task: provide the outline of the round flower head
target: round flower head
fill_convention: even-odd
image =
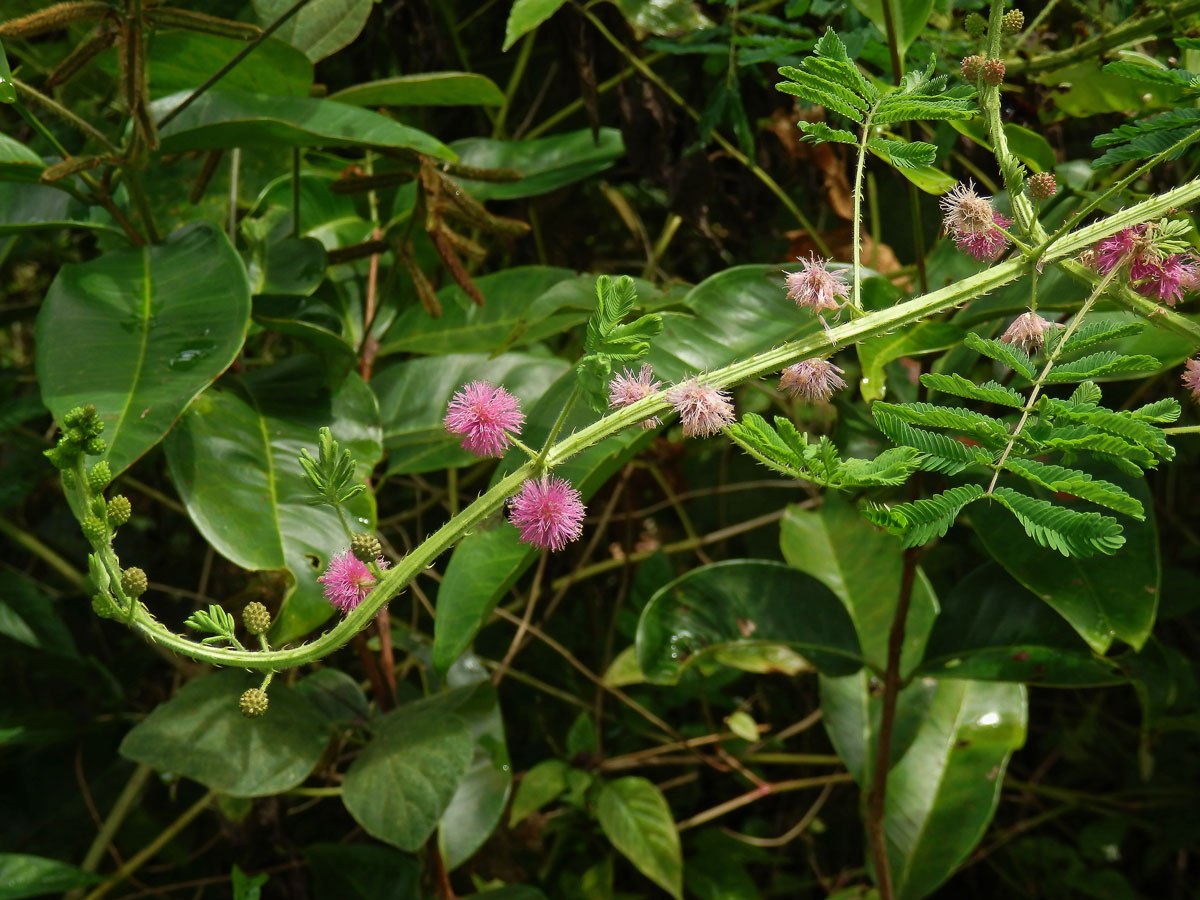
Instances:
[[[510,501],[510,520],[519,532],[520,540],[539,549],[558,550],[581,536],[585,508],[580,493],[566,480],[543,475],[539,480],[528,479],[523,483],[517,496]]]
[[[734,410],[728,393],[702,383],[696,377],[671,387],[666,394],[667,399],[679,414],[684,436],[691,437],[714,435],[734,421]]]
[[[332,557],[326,570],[317,580],[324,585],[325,596],[329,603],[342,612],[347,613],[356,608],[376,584],[376,580],[366,565],[352,555],[351,551],[345,551]],[[388,562],[380,557],[376,562],[382,570],[388,567]]]
[[[811,255],[809,259],[797,258],[802,267],[800,271],[786,274],[787,297],[795,301],[798,306],[811,309],[815,314],[827,310],[839,310],[849,297],[849,286],[846,282],[844,270],[828,271],[827,266],[829,262]]]
[[[1030,311],[1017,317],[1002,335],[1000,341],[1021,346],[1027,353],[1042,348],[1045,344],[1047,331],[1061,326]]]
[[[1146,224],[1141,224],[1124,229],[1100,241],[1088,256],[1090,265],[1102,274],[1107,274],[1119,265],[1129,264],[1131,268],[1131,276],[1134,280],[1152,275],[1154,270],[1147,265],[1153,262],[1153,249],[1148,237]]]
[[[1164,257],[1158,265],[1146,264],[1140,266],[1143,272],[1141,279],[1133,284],[1135,290],[1145,296],[1156,298],[1172,306],[1181,299],[1185,290],[1190,290],[1195,281],[1198,273],[1195,261],[1183,254],[1172,254]],[[1133,267],[1129,277],[1134,278]]]
[[[653,379],[653,368],[648,364],[643,363],[636,377],[629,368],[613,377],[609,384],[609,407],[615,409],[630,405],[659,390],[663,384]],[[641,423],[643,430],[663,424],[658,417],[650,417]]]
[[[834,392],[845,387],[847,383],[840,377],[844,371],[827,360],[809,359],[789,366],[782,371],[779,388],[795,398],[811,403],[828,400]]]
[[[443,423],[450,433],[463,435],[461,447],[481,457],[500,456],[510,443],[509,432],[518,433],[525,419],[519,408],[519,401],[502,387],[495,387],[484,381],[474,381],[461,388],[451,399]]]
[[[1200,404],[1200,357],[1187,360],[1185,364],[1185,370],[1181,378],[1182,382],[1192,394],[1195,400]]]
[[[981,261],[992,261],[1008,246],[1009,240],[1002,230],[1012,225],[1012,220],[993,210],[990,198],[978,195],[972,183],[960,184],[940,199],[940,205],[944,213],[943,224],[945,232],[951,235],[959,249]]]

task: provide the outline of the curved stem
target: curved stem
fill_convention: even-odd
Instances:
[[[378,609],[399,593],[412,579],[495,511],[536,471],[532,460],[508,474],[390,569],[363,602],[332,628],[308,644],[268,652],[240,651],[202,645],[176,634],[157,621],[142,604],[135,604],[130,623],[149,639],[192,658],[213,664],[261,670],[280,669],[317,660],[348,643],[351,638],[369,625]],[[723,388],[773,373],[792,363],[827,353],[835,344],[841,346],[875,336],[949,310],[1020,277],[1028,269],[1025,260],[1011,260],[929,294],[888,308],[860,315],[843,325],[790,342],[707,373],[706,380],[715,387]],[[1162,214],[1169,208],[1186,205],[1200,197],[1200,178],[1190,183],[1119,212],[1062,239],[1049,246],[1042,258],[1049,263],[1073,254],[1124,227]],[[663,390],[608,415],[556,443],[546,454],[544,465],[551,469],[587,448],[670,407]]]

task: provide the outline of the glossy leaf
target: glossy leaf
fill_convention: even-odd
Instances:
[[[245,149],[273,150],[282,147],[352,147],[377,146],[408,149],[441,159],[455,160],[454,152],[427,133],[399,123],[380,114],[330,100],[307,97],[288,97],[217,90],[213,88],[202,95],[160,130],[160,152],[165,153],[218,149],[235,146]],[[160,119],[181,103],[190,92],[179,92],[151,103],[151,114]]]
[[[189,403],[229,366],[241,348],[249,322],[249,290],[243,264],[223,234],[208,224],[179,229],[162,244],[134,250],[110,252],[86,263],[63,265],[50,288],[38,316],[36,365],[43,401],[59,421],[72,407],[93,403],[106,423],[107,460],[115,476],[162,439]]]
[[[1004,133],[1007,140],[1010,152],[1034,172],[1053,172],[1057,163],[1054,150],[1043,136],[1034,131],[1014,123],[1006,123],[1004,127]],[[986,124],[981,116],[970,120],[951,120],[950,125],[964,135],[990,152],[991,146]]]
[[[406,360],[381,369],[370,382],[379,400],[389,474],[416,473],[467,465],[477,461],[477,457],[460,447],[461,438],[447,433],[443,421],[451,396],[466,383],[480,379],[503,386],[529,409],[569,367],[560,358],[511,353],[493,359],[484,355],[466,353]]]
[[[657,591],[642,611],[637,630],[638,663],[650,682],[668,684],[676,682],[686,668],[707,657],[720,660],[723,651],[731,647],[782,644],[798,652],[817,669],[828,674],[847,675],[861,667],[863,659],[852,621],[835,595],[815,579],[786,565],[764,560],[734,560],[696,568]]]
[[[361,216],[352,197],[333,193],[330,178],[311,174],[302,174],[299,180],[300,210],[299,235],[317,238],[327,250],[358,243],[367,239],[373,227],[369,221]],[[281,232],[271,231],[270,239],[280,239],[291,234],[293,195],[292,178],[288,175],[274,179],[262,190],[255,203],[255,211],[264,210],[263,215],[269,215],[272,207],[277,207],[287,212],[277,226]]]
[[[1115,684],[1125,681],[1119,670],[1095,658],[1086,644],[1059,615],[994,564],[987,564],[957,583],[946,598],[927,645],[925,659],[918,670],[918,675],[1071,687]]]
[[[497,693],[478,661],[468,657],[478,669],[472,677],[481,678],[470,685],[462,701],[454,707],[454,714],[465,722],[471,730],[475,744],[473,757],[438,825],[438,846],[447,871],[456,868],[476,853],[498,825],[511,792],[513,777],[505,741],[505,733]],[[456,668],[448,682],[455,683]]]
[[[12,83],[12,77],[10,67],[2,44],[0,44],[0,103],[5,103],[9,104],[17,102],[17,96],[15,87]]]
[[[522,266],[482,276],[474,280],[485,300],[482,306],[475,304],[456,283],[437,292],[443,310],[441,318],[432,318],[416,303],[400,313],[381,341],[379,357],[402,352],[422,354],[477,353],[493,354],[504,344],[504,349],[563,333],[565,329],[586,319],[595,303],[594,277],[577,278],[571,270],[546,266]]]
[[[961,340],[963,332],[957,326],[947,323],[929,321],[889,334],[863,341],[857,345],[858,356],[862,369],[860,388],[862,399],[867,402],[883,399],[886,394],[885,366],[897,359],[931,354],[957,345]]]
[[[256,323],[272,330],[298,338],[321,358],[329,372],[339,377],[350,371],[357,362],[357,356],[353,348],[340,333],[342,325],[330,305],[314,297],[294,296],[256,296],[253,301],[253,318]]]
[[[416,900],[420,895],[418,885],[420,874],[420,867],[416,858],[389,847],[365,843],[321,843],[307,846],[304,850],[312,874],[315,900]]]
[[[682,862],[679,836],[669,806],[653,782],[641,777],[629,776],[601,783],[595,798],[595,812],[601,827],[609,841],[645,875],[678,900],[682,899]]]
[[[706,28],[711,28],[713,24],[700,10],[700,4],[686,0],[612,0],[630,24],[641,31],[660,36],[681,36]]]
[[[342,797],[348,811],[370,835],[405,850],[416,851],[433,832],[455,793],[472,760],[474,740],[466,721],[451,712],[456,703],[446,695],[400,707],[380,720],[378,732],[346,772]]]
[[[906,50],[923,30],[934,5],[932,0],[853,0],[853,5],[876,25],[882,35],[888,34],[885,16],[882,3],[891,2],[901,58]]]
[[[221,793],[239,797],[267,796],[285,791],[303,782],[321,758],[331,733],[327,724],[297,691],[278,679],[269,689],[270,707],[262,717],[250,720],[240,713],[237,700],[246,689],[260,685],[261,677],[226,669],[185,684],[173,698],[159,705],[127,734],[120,746],[120,755],[165,773],[185,776]]]
[[[0,900],[20,900],[52,894],[59,894],[103,881],[103,877],[91,872],[86,872],[68,863],[35,855],[16,853],[0,853]]]
[[[6,135],[0,134],[0,181],[37,182],[46,166],[39,155],[24,144]]]
[[[330,667],[324,667],[315,670],[296,685],[296,689],[310,704],[315,711],[337,726],[342,728],[366,723],[372,715],[370,707],[362,690],[353,678],[340,670]]]
[[[568,775],[572,766],[561,760],[551,758],[538,763],[528,770],[521,779],[510,809],[508,824],[511,829],[528,816],[565,793],[568,788]]]
[[[36,230],[69,228],[74,227],[124,234],[112,221],[106,212],[99,207],[89,207],[70,194],[56,187],[35,183],[37,177],[28,177],[22,167],[14,173],[21,176],[21,181],[0,181],[0,235]]]
[[[302,51],[313,62],[319,61],[351,43],[363,29],[374,5],[371,0],[310,0],[298,12],[291,15],[275,32],[275,36]],[[289,0],[253,0],[254,11],[264,29],[286,14],[294,4]]]
[[[466,190],[478,200],[499,199],[514,199],[541,195],[581,180],[611,167],[625,153],[621,133],[616,128],[600,128],[597,139],[589,128],[532,140],[502,141],[483,138],[469,138],[453,142],[451,146],[462,164],[482,168],[502,168],[515,170],[525,177],[514,182],[481,182],[468,179],[459,179]]]
[[[332,555],[346,548],[347,538],[335,509],[309,504],[311,492],[298,460],[300,448],[315,449],[319,427],[330,426],[334,436],[357,460],[360,478],[369,472],[381,455],[381,434],[375,397],[358,376],[352,373],[332,395],[325,386],[323,373],[313,358],[300,356],[227,382],[196,399],[167,439],[165,447],[170,475],[197,528],[220,554],[248,570],[289,569],[296,583],[277,616],[271,639],[276,645],[294,639],[323,624],[334,612],[316,580]],[[347,503],[347,513],[358,529],[369,529],[374,523],[374,496],[367,490]]]
[[[781,523],[780,548],[789,565],[818,579],[841,600],[855,625],[866,661],[880,671],[886,669],[888,635],[899,595],[903,563],[900,541],[870,525],[850,503],[829,492],[818,511],[789,506]],[[938,601],[923,573],[918,574],[907,619],[901,669],[905,676],[920,663],[929,633],[938,614]]]
[[[1134,479],[1121,473],[1097,468],[1093,473],[1120,486],[1140,502],[1148,514],[1145,523],[1121,517],[1126,543],[1116,554],[1083,559],[1065,558],[1055,551],[1036,545],[1005,510],[979,502],[971,507],[969,520],[989,552],[1014,578],[1064,617],[1095,653],[1105,653],[1117,638],[1139,650],[1149,635],[1155,619],[1160,577],[1157,531],[1153,513],[1154,506],[1144,479]],[[1080,501],[1060,500],[1068,505],[1088,507]]]
[[[521,37],[538,26],[556,12],[566,0],[514,0],[506,24],[504,41],[501,50],[506,51]]]
[[[996,809],[1009,756],[1025,741],[1027,705],[1025,688],[1020,685],[960,680],[939,681],[928,714],[909,749],[889,773],[884,824],[893,883],[898,900],[917,900],[928,896],[956,870],[980,839]]]
[[[420,106],[494,106],[504,103],[504,94],[492,80],[480,74],[465,72],[426,72],[361,83],[330,95],[330,99],[357,106],[393,106],[397,107]]]

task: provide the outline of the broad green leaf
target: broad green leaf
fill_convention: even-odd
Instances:
[[[367,475],[381,455],[381,433],[375,396],[356,374],[350,374],[332,395],[325,386],[323,372],[312,357],[294,356],[283,362],[222,383],[222,389],[209,389],[193,403],[164,443],[170,475],[195,525],[218,552],[247,570],[289,569],[296,583],[278,615],[271,636],[276,645],[295,639],[326,622],[334,613],[316,580],[334,554],[347,548],[347,537],[334,508],[309,504],[310,489],[298,460],[300,448],[314,449],[319,427],[330,426],[334,437],[357,459],[360,477]],[[358,530],[372,528],[375,515],[373,495],[367,490],[347,503],[347,513]]]
[[[604,684],[611,687],[622,687],[627,685],[644,683],[646,679],[637,662],[636,645],[629,645],[616,655],[602,677]]]
[[[1045,138],[1036,132],[1014,123],[1006,123],[1004,127],[1004,133],[1011,153],[1024,163],[1035,173],[1054,171],[1057,161],[1053,149]],[[949,124],[956,130],[989,151],[992,149],[985,121],[981,116],[968,120],[951,120]]]
[[[452,710],[471,730],[475,742],[474,755],[438,825],[438,846],[447,871],[452,870],[468,860],[485,842],[499,823],[511,791],[513,778],[505,740],[504,727],[496,691],[476,659],[474,677],[483,678],[471,684],[463,700]],[[457,672],[457,666],[448,682],[454,684]]]
[[[199,678],[184,685],[173,698],[159,705],[126,735],[120,746],[120,755],[165,773],[185,776],[221,793],[239,797],[269,796],[302,784],[323,754],[331,733],[327,721],[313,710],[306,699],[282,680],[275,680],[269,690],[270,709],[260,718],[248,719],[239,712],[238,699],[246,689],[258,686],[262,678],[239,671],[225,670]]]
[[[820,702],[823,724],[832,744],[851,775],[864,791],[868,791],[873,780],[878,735],[882,712],[881,697],[877,679],[865,668],[852,675],[837,677],[820,676],[819,680]],[[889,759],[891,766],[900,760],[911,744],[928,713],[936,688],[934,679],[915,679],[899,691]]]
[[[888,635],[898,599],[903,564],[901,544],[896,538],[871,526],[850,503],[829,492],[818,511],[789,506],[781,523],[780,548],[788,564],[819,580],[842,601],[854,623],[866,661],[880,671],[886,670]],[[920,662],[928,636],[938,613],[938,601],[922,571],[916,579],[906,625],[901,670],[907,676]]]
[[[474,752],[474,739],[467,723],[452,712],[458,698],[446,694],[401,707],[379,720],[379,731],[349,768],[343,786],[342,798],[348,811],[370,835],[409,852],[417,850],[433,832],[466,773]]]
[[[682,900],[682,862],[679,836],[668,804],[652,782],[642,777],[630,776],[601,783],[595,798],[595,812],[604,834],[616,849],[625,856],[645,875],[678,900]]]
[[[103,881],[103,876],[84,871],[71,864],[35,855],[16,853],[0,853],[0,900],[21,900],[25,898],[59,894]],[[12,102],[2,100],[4,95],[0,94],[0,102]]]
[[[254,258],[248,267],[252,295],[306,296],[313,293],[325,278],[327,259],[326,251],[320,241],[312,237],[288,238],[262,249],[261,258]]]
[[[691,0],[612,0],[629,23],[639,30],[655,35],[677,37],[707,28],[711,28],[713,24],[699,9],[699,5]]]
[[[305,697],[315,710],[339,727],[365,724],[373,714],[362,690],[353,678],[340,670],[332,667],[323,667],[314,671],[296,685],[298,692]]]
[[[410,359],[381,369],[373,378],[371,384],[379,400],[389,474],[416,473],[468,465],[477,461],[477,457],[460,447],[461,439],[447,432],[442,421],[452,395],[467,382],[482,380],[503,386],[521,401],[524,409],[529,409],[569,367],[560,358],[511,353],[491,359],[482,354],[457,354]]]
[[[38,315],[36,365],[43,401],[59,421],[72,407],[93,403],[106,423],[107,460],[115,476],[161,440],[190,402],[229,366],[241,348],[249,321],[249,291],[244,266],[222,232],[204,223],[177,230],[162,244],[126,251],[113,251],[87,262],[62,266],[49,290]]]
[[[319,61],[351,43],[363,29],[374,5],[372,0],[310,0],[299,11],[295,13],[274,32],[275,36],[300,50],[313,62]],[[266,28],[288,12],[294,4],[291,0],[253,0],[253,9],[261,25]]]
[[[12,75],[2,43],[0,43],[0,103],[5,103],[9,104],[17,102],[17,96],[16,91],[11,79]]]
[[[327,250],[358,243],[367,239],[373,228],[372,224],[360,214],[352,197],[333,193],[331,177],[303,173],[299,180],[300,221],[299,235],[317,238]],[[291,212],[293,204],[293,188],[291,176],[287,175],[272,179],[261,192],[255,202],[255,211],[269,216],[272,206],[288,211],[269,236],[273,241],[291,235]]]
[[[253,318],[256,323],[271,330],[298,338],[320,357],[328,371],[340,377],[351,370],[358,360],[355,350],[340,333],[342,323],[329,304],[315,297],[291,296],[256,296],[253,301]]]
[[[246,47],[243,40],[180,30],[158,30],[146,45],[147,69],[150,74],[149,92],[152,99],[197,88]],[[216,86],[223,91],[255,92],[272,95],[306,97],[313,80],[313,66],[304,54],[284,41],[272,36],[259,43],[252,52],[224,75]],[[97,57],[96,66],[106,75],[116,79],[118,72],[117,52],[111,49]]]
[[[428,72],[401,76],[358,84],[332,94],[329,99],[357,106],[494,106],[504,103],[504,94],[492,80],[480,74],[464,72]]]
[[[89,207],[65,191],[49,185],[33,183],[37,177],[28,178],[23,169],[15,173],[21,176],[21,184],[14,180],[0,181],[0,236],[32,230],[71,228],[76,227],[125,235],[101,207]],[[40,176],[40,169],[35,175]]]
[[[541,195],[581,180],[611,167],[624,153],[624,145],[619,129],[604,127],[594,139],[591,129],[584,129],[531,140],[503,141],[481,138],[468,138],[453,142],[450,147],[462,164],[482,168],[502,168],[515,170],[524,176],[521,180],[512,182],[483,182],[459,178],[465,190],[480,201],[492,199],[515,199]]]
[[[734,560],[695,568],[656,592],[643,610],[638,625],[636,642],[639,665],[649,681],[662,684],[675,683],[686,668],[705,658],[722,661],[722,652],[731,647],[779,644],[796,651],[821,672],[836,675],[850,675],[864,664],[852,621],[837,597],[816,579],[787,566],[768,560]]]
[[[1025,742],[1027,710],[1026,691],[1022,685],[973,681],[940,680],[929,711],[909,749],[889,773],[884,824],[896,900],[918,900],[928,896],[953,873],[979,841],[994,813],[1004,780],[1004,771],[1011,753]]]
[[[1009,572],[1014,578],[1065,618],[1095,653],[1106,654],[1114,639],[1120,639],[1138,650],[1148,638],[1155,619],[1160,578],[1160,563],[1153,503],[1144,479],[1135,479],[1112,470],[1095,470],[1091,473],[1119,485],[1140,502],[1148,515],[1144,523],[1121,517],[1126,543],[1117,554],[1080,559],[1066,558],[1055,551],[1037,545],[1005,510],[982,501],[971,506],[969,520],[991,556]],[[1054,501],[1073,506],[1069,498]]]
[[[0,181],[37,182],[42,172],[46,167],[40,156],[24,144],[6,135],[0,134]]]
[[[71,635],[62,618],[57,604],[41,591],[34,582],[15,572],[0,571],[0,635],[49,654],[60,657],[77,657],[78,653]]]
[[[526,772],[520,781],[511,806],[508,823],[510,828],[515,826],[531,814],[557,798],[567,791],[569,785],[567,776],[571,769],[569,764],[561,760],[551,758],[538,763]]]
[[[876,25],[882,35],[887,35],[886,19],[882,4],[886,2],[891,3],[901,59],[906,51],[924,28],[934,5],[932,0],[853,0],[853,5]]]
[[[437,292],[443,311],[441,318],[433,319],[416,303],[402,311],[381,340],[380,357],[402,352],[433,355],[456,353],[495,354],[503,342],[505,349],[560,334],[568,328],[586,320],[595,302],[594,277],[577,277],[568,269],[544,266],[521,266],[478,277],[475,282],[485,300],[483,307],[475,304],[456,283]]]
[[[957,583],[948,595],[930,636],[918,674],[942,678],[1006,681],[1040,685],[1069,687],[1116,684],[1125,680],[1119,670],[1095,658],[1088,647],[1062,618],[998,567],[990,562]]]
[[[1171,86],[1149,84],[1102,72],[1100,63],[1091,60],[1033,76],[1035,80],[1051,87],[1047,97],[1049,102],[1065,116],[1088,118],[1108,112],[1147,111],[1166,105],[1178,97],[1178,89]]]
[[[506,51],[520,38],[537,27],[557,11],[566,0],[514,0],[506,24],[504,41],[501,50]]]
[[[896,359],[930,354],[955,346],[961,341],[963,332],[958,326],[942,322],[926,321],[912,327],[863,341],[858,344],[857,351],[862,370],[860,388],[863,400],[867,402],[883,399],[886,393],[885,366]]]
[[[475,530],[460,542],[448,563],[438,593],[433,658],[436,669],[443,672],[465,651],[489,616],[498,598],[509,589],[537,555],[533,549],[519,541],[516,529],[507,521]],[[601,442],[555,468],[555,474],[570,481],[587,501],[653,434],[634,427]],[[576,384],[573,370],[558,380],[530,413],[521,435],[529,446],[539,447]],[[562,430],[566,435],[593,423],[599,417],[582,403],[576,403]],[[512,469],[524,455],[514,449],[511,459],[502,462],[493,478],[493,482]]]
[[[251,150],[270,150],[282,147],[362,147],[375,146],[409,149],[422,154],[453,161],[455,153],[431,135],[371,111],[325,99],[224,91],[214,88],[202,95],[160,130],[160,151],[165,154],[197,150],[223,149],[232,145]],[[160,119],[182,102],[190,92],[179,92],[151,103],[151,114]]]
[[[386,846],[368,843],[320,843],[307,846],[304,850],[312,874],[315,900],[414,900],[421,896],[418,888],[420,866],[416,858]]]
[[[926,165],[916,166],[894,166],[895,171],[914,184],[922,191],[939,197],[951,190],[958,183],[957,179],[935,166]],[[872,154],[891,162],[891,158],[881,153],[875,147],[870,148]]]

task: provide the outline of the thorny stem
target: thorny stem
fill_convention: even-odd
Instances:
[[[19,79],[11,77],[10,81],[16,90],[72,126],[83,134],[95,140],[109,153],[115,155],[121,152],[103,133],[68,109]],[[63,153],[64,159],[70,157],[61,147],[56,140],[52,140],[56,147]]]
[[[907,617],[911,601],[920,548],[905,548],[899,594],[888,637],[888,649],[874,770],[869,797],[866,827],[875,869],[875,879],[881,900],[892,900],[893,894],[884,825],[887,783],[897,702],[901,679],[900,670]]]
[[[986,493],[991,496],[1005,462],[1023,429],[1035,405],[1040,392],[1050,371],[1065,347],[1068,340],[1079,326],[1094,303],[1116,276],[1123,265],[1115,266],[1099,283],[1074,317],[1061,336],[1055,338],[1055,346],[1048,355],[1045,365],[1034,383],[1021,417],[996,464],[992,478]]]
[[[853,262],[852,307],[857,310],[862,310],[861,291],[861,217],[863,173],[873,114],[873,110],[866,115],[859,144],[853,198],[852,242]]]
[[[536,471],[532,460],[513,470],[409,553],[379,581],[368,597],[331,629],[309,643],[264,653],[206,646],[172,632],[154,618],[142,603],[132,605],[130,623],[149,639],[192,658],[209,663],[253,669],[283,669],[320,659],[348,642],[352,636],[367,627],[377,611],[447,550],[494,512]],[[773,373],[794,362],[823,355],[836,343],[840,346],[877,336],[951,309],[1020,277],[1028,270],[1025,260],[1011,260],[921,297],[859,316],[826,332],[812,334],[709,372],[706,380],[719,389]],[[1159,216],[1168,209],[1185,205],[1200,197],[1200,179],[1114,214],[1057,241],[1042,256],[1047,263],[1070,256],[1125,227]],[[608,415],[557,442],[547,453],[544,464],[551,469],[604,439],[670,408],[663,390]],[[105,567],[119,579],[120,575],[116,560],[104,558]]]

